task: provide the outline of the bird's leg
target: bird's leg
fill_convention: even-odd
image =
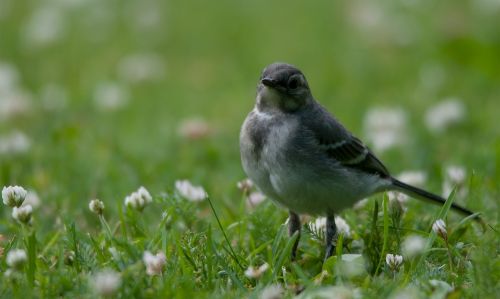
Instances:
[[[292,262],[296,257],[296,253],[299,242],[300,236],[300,232],[301,224],[300,220],[299,215],[291,211],[289,211],[289,223],[288,221],[289,227],[289,236],[292,237],[296,231],[297,233],[298,231],[298,236],[294,244],[292,249],[291,256]]]
[[[326,233],[325,231],[326,239],[326,245],[325,256],[324,261],[325,261],[331,256],[332,256],[335,251],[335,246],[333,242],[335,235],[336,237],[337,230],[336,228],[335,217],[332,215],[328,216],[327,215],[326,226]]]

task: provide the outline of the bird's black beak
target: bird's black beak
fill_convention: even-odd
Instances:
[[[277,85],[277,81],[273,79],[267,77],[262,79],[261,78],[261,83],[266,86],[268,87],[275,88]]]

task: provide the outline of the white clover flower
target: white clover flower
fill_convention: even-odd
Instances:
[[[451,193],[456,186],[457,188],[457,197],[464,198],[467,196],[468,190],[466,186],[465,187],[465,182],[467,175],[465,168],[461,166],[456,165],[452,165],[445,168],[445,176],[442,187],[443,197],[447,198]]]
[[[348,238],[352,236],[351,235],[350,227],[347,223],[343,218],[339,216],[335,216],[335,220],[337,231],[337,233],[345,235],[344,236],[344,238]]]
[[[283,298],[283,296],[284,290],[282,286],[278,284],[273,284],[266,286],[262,291],[260,297],[262,299],[279,299]]]
[[[164,76],[165,64],[162,57],[156,54],[152,53],[136,53],[125,57],[120,60],[117,71],[119,76],[124,80],[133,83],[137,83],[149,81],[154,81],[162,79]]]
[[[407,237],[406,237],[402,245],[402,251],[406,257],[411,258],[416,256],[423,252],[425,248],[426,244],[426,240],[423,238],[417,235],[411,235]]]
[[[409,197],[409,196],[401,192],[395,191],[388,191],[387,194],[389,201],[392,202],[396,201],[400,204],[402,205],[406,203],[408,201]]]
[[[146,273],[151,276],[157,275],[161,275],[163,271],[166,261],[166,257],[164,253],[163,252],[159,252],[155,255],[148,251],[145,251],[143,257],[143,261],[146,267]]]
[[[466,110],[465,106],[461,100],[456,98],[448,98],[432,107],[426,112],[425,121],[428,128],[431,132],[436,133],[440,133],[446,130],[449,126],[460,122],[464,119],[466,114]]]
[[[386,257],[386,263],[392,271],[397,271],[403,262],[403,257],[400,255],[387,254]]]
[[[249,266],[244,273],[246,277],[254,279],[257,279],[261,277],[263,273],[267,271],[269,267],[268,263],[265,263],[258,267]]]
[[[465,182],[466,176],[466,171],[464,167],[456,165],[452,165],[450,166],[449,166],[445,169],[446,173],[446,179],[450,181],[455,184],[462,184]]]
[[[40,206],[40,199],[38,195],[35,191],[31,190],[29,191],[28,191],[27,195],[22,205],[31,205],[34,210]]]
[[[98,199],[94,199],[89,202],[89,207],[90,211],[96,214],[101,215],[102,215],[103,212],[105,207],[104,203],[100,200]]]
[[[364,130],[368,141],[372,143],[376,151],[383,151],[395,146],[404,144],[405,142],[407,117],[404,110],[396,108],[373,108],[368,111],[365,117],[364,124]]]
[[[32,97],[31,93],[17,87],[11,89],[6,91],[0,91],[0,121],[12,119],[17,116],[25,114],[31,110],[32,106]]]
[[[145,188],[141,186],[137,191],[132,193],[125,198],[125,204],[126,206],[136,210],[141,211],[150,203],[152,202],[152,197],[149,192]]]
[[[209,136],[213,132],[210,126],[205,120],[198,118],[190,118],[182,121],[178,128],[178,134],[182,137],[191,140],[197,140],[205,138]]]
[[[144,199],[145,202],[150,203],[151,203],[153,199],[151,195],[147,189],[145,187],[141,186],[137,191],[140,197]]]
[[[22,187],[20,186],[11,186],[7,187],[3,187],[2,191],[2,195],[3,203],[8,206],[11,207],[17,207],[21,206],[24,201],[26,197],[28,192]]]
[[[263,202],[266,198],[265,195],[260,192],[256,191],[251,193],[250,193],[247,198],[247,207],[250,208],[254,207],[258,205]]]
[[[199,186],[195,186],[191,184],[192,183],[187,180],[179,180],[175,182],[175,186],[178,193],[183,197],[189,200],[189,201],[198,202],[203,200],[207,198],[207,194],[203,187]]]
[[[343,218],[339,216],[335,216],[335,219],[337,234],[343,234],[344,238],[350,238],[351,236],[350,226],[347,223]],[[318,233],[322,233],[327,230],[326,229],[326,217],[318,217],[315,221],[308,224],[311,231],[320,234]]]
[[[13,275],[14,271],[12,269],[8,269],[4,272],[4,276],[6,279],[10,279]]]
[[[90,285],[93,290],[98,294],[104,297],[111,297],[117,292],[121,285],[122,281],[120,274],[112,270],[108,269],[97,273],[90,279]]]
[[[244,194],[248,194],[250,191],[254,186],[254,185],[251,179],[247,178],[237,183],[238,190],[239,188]]]
[[[12,213],[12,217],[16,220],[24,224],[26,224],[30,222],[32,215],[33,209],[31,205],[23,205],[20,207],[14,207]]]
[[[13,131],[6,135],[0,136],[0,155],[11,155],[24,154],[29,150],[31,146],[31,142],[28,136],[22,132],[18,131]],[[0,101],[0,110],[2,110],[1,103]],[[1,120],[1,115],[0,118]]]
[[[403,182],[412,185],[416,186],[420,186],[424,185],[427,179],[427,175],[426,173],[422,171],[418,171],[414,170],[415,171],[404,171],[397,175],[397,178]]]
[[[0,94],[6,91],[9,91],[16,87],[17,87],[19,81],[20,75],[18,69],[12,64],[10,62],[0,61]]]
[[[6,262],[9,267],[13,269],[18,270],[22,268],[27,261],[27,255],[25,251],[21,249],[13,249],[8,252],[6,259]]]
[[[442,239],[447,240],[447,231],[445,222],[441,219],[439,219],[435,221],[432,226],[432,229],[436,234],[442,238]]]
[[[316,233],[321,233],[325,231],[326,229],[326,217],[317,217],[314,222],[309,222],[308,225],[311,231],[315,232]]]
[[[94,103],[97,108],[103,111],[114,111],[124,107],[128,104],[130,96],[128,91],[125,87],[118,83],[112,82],[103,82],[97,86],[94,92]]]
[[[51,44],[57,41],[63,37],[66,26],[63,11],[54,5],[43,5],[41,8],[34,10],[30,18],[26,23],[23,31],[22,32],[24,41],[31,47],[43,47]]]

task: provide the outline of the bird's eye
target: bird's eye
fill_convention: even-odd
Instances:
[[[288,88],[293,90],[299,87],[299,82],[298,78],[294,77],[292,77],[288,82]]]

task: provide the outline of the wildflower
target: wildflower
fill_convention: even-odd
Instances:
[[[442,188],[444,197],[448,197],[452,192],[453,188],[457,187],[457,196],[461,198],[467,197],[468,189],[464,184],[467,176],[466,171],[462,166],[454,165],[450,165],[445,170],[445,177]]]
[[[11,89],[15,88],[18,84],[20,76],[18,69],[15,66],[8,62],[2,61],[0,61],[0,92],[4,92]]]
[[[27,192],[23,187],[19,186],[11,186],[7,187],[3,187],[2,191],[2,195],[3,203],[8,206],[13,207],[17,207],[21,206],[25,199],[27,195]]]
[[[262,292],[260,298],[263,299],[279,299],[283,298],[283,293],[284,291],[282,286],[278,284],[272,284],[267,286],[262,290]]]
[[[38,47],[43,47],[51,44],[57,41],[63,37],[66,28],[65,23],[65,19],[62,10],[53,6],[44,5],[42,8],[35,10],[26,24],[22,33],[25,41],[29,46]]]
[[[247,198],[247,206],[250,207],[254,207],[258,205],[264,201],[266,197],[265,196],[265,195],[260,192],[256,191],[251,193],[250,193]]]
[[[147,205],[152,202],[152,197],[149,192],[145,188],[141,186],[137,191],[132,193],[125,198],[125,204],[126,206],[139,211],[142,211],[146,206]]]
[[[463,167],[455,165],[451,165],[453,166],[448,166],[445,171],[446,171],[446,178],[452,182],[453,183],[457,184],[461,184],[465,181],[466,177],[466,171]]]
[[[40,199],[35,191],[29,190],[31,191],[28,191],[27,195],[22,205],[31,205],[34,210],[40,206]]]
[[[316,234],[321,234],[325,231],[326,227],[326,217],[317,217],[314,222],[309,222],[309,224],[308,225],[310,230]]]
[[[388,191],[387,194],[389,201],[391,202],[395,201],[401,203],[399,204],[403,204],[407,202],[409,198],[408,195],[405,194],[397,191]]]
[[[407,237],[406,237],[402,245],[402,250],[405,256],[411,258],[416,256],[420,254],[425,248],[426,243],[425,239],[417,235],[411,235]]]
[[[91,278],[90,283],[91,286],[96,293],[104,297],[110,297],[116,293],[121,286],[122,280],[120,274],[112,270],[108,269],[97,273]]]
[[[0,155],[2,154],[11,155],[22,154],[27,152],[31,146],[31,142],[29,138],[23,133],[19,131],[14,131],[6,135],[0,136]],[[0,110],[2,110],[2,106],[0,101]]]
[[[465,118],[466,110],[465,106],[462,101],[456,98],[448,98],[432,107],[426,112],[425,122],[429,130],[434,133],[440,133],[444,131],[450,126],[457,123],[461,122]]]
[[[30,222],[32,215],[33,209],[31,205],[23,205],[20,207],[14,207],[12,213],[12,217],[16,220],[24,224],[26,224]]]
[[[364,121],[365,133],[369,141],[373,143],[374,147],[377,151],[383,151],[395,146],[403,144],[405,142],[406,114],[402,109],[386,108],[375,108],[368,111]]]
[[[21,249],[13,249],[8,252],[6,259],[6,262],[9,267],[16,270],[20,270],[24,265],[27,261],[27,255],[25,251]]]
[[[265,263],[258,267],[254,267],[252,266],[248,267],[244,274],[245,274],[246,277],[256,279],[260,278],[264,272],[268,270],[269,266],[268,263]]]
[[[427,175],[425,172],[421,171],[405,171],[398,174],[397,178],[402,181],[408,184],[416,186],[420,186],[424,185],[427,179]]]
[[[163,252],[159,252],[155,255],[148,251],[145,251],[143,257],[143,261],[146,267],[146,273],[151,276],[157,275],[161,275],[166,262],[166,257],[164,253]]]
[[[344,238],[348,238],[351,236],[350,227],[347,223],[343,218],[339,216],[335,216],[335,221],[338,234],[339,233],[343,234],[344,236]]]
[[[103,111],[114,111],[124,107],[129,101],[129,93],[127,89],[121,85],[117,83],[111,82],[104,82],[96,87],[94,94],[94,102],[97,108]]]
[[[212,130],[207,122],[201,119],[197,118],[190,118],[182,121],[178,129],[178,133],[180,136],[190,140],[198,140],[207,137],[211,134]]]
[[[17,116],[25,114],[31,110],[32,106],[32,95],[28,92],[17,87],[12,87],[11,89],[4,91],[0,90],[0,121],[11,119],[13,119]]]
[[[192,183],[187,180],[179,180],[175,182],[175,186],[177,191],[183,197],[189,200],[189,201],[198,202],[203,200],[207,198],[207,194],[203,187],[199,186],[195,186],[191,184]]]
[[[400,255],[387,254],[386,257],[386,263],[392,271],[397,271],[401,265],[403,261],[403,257]]]
[[[103,211],[105,207],[104,203],[100,200],[98,199],[94,199],[89,202],[89,207],[90,211],[96,214],[101,215],[102,215]]]
[[[253,181],[248,178],[245,179],[237,183],[237,188],[241,190],[243,194],[248,194],[250,191],[254,186]]]
[[[6,279],[10,279],[13,275],[14,274],[12,269],[8,269],[4,272],[4,276]]]
[[[337,232],[339,234],[343,234],[344,238],[348,238],[351,236],[350,227],[347,223],[343,218],[339,216],[335,216],[335,220]],[[317,217],[314,223],[309,223],[309,227],[311,231],[317,234],[323,233],[326,229],[326,217]]]
[[[433,231],[444,240],[447,240],[447,231],[445,222],[441,219],[438,219],[433,223],[432,228]]]
[[[432,279],[433,280],[429,280],[429,285],[436,291],[433,293],[437,293],[437,291],[442,291],[444,295],[445,294],[449,294],[455,289],[451,285],[444,281]]]
[[[403,206],[407,201],[409,197],[405,194],[400,192],[394,191],[390,191],[386,193],[388,196],[390,209],[393,214],[394,215],[399,217],[400,216],[404,213],[405,209]]]
[[[117,71],[119,76],[124,80],[133,83],[137,83],[149,81],[155,81],[160,79],[164,77],[164,68],[165,70],[164,62],[161,56],[153,53],[137,53],[124,57],[119,63]]]
[[[149,203],[152,202],[153,199],[151,195],[147,189],[145,187],[141,186],[137,191],[141,198],[142,198],[147,202]]]

